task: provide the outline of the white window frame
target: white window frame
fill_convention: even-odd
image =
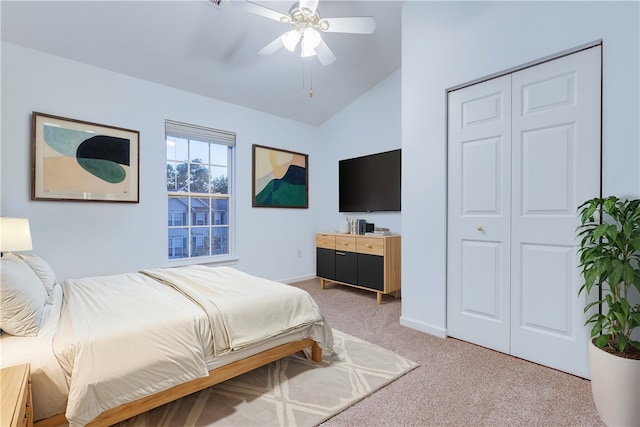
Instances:
[[[167,206],[166,213],[168,219],[171,214],[171,219],[167,221],[166,231],[167,235],[167,262],[171,265],[202,264],[224,264],[236,261],[235,236],[236,225],[235,220],[235,133],[194,125],[169,120],[165,120],[165,132],[167,145],[171,137],[189,140],[189,146],[192,141],[200,143],[204,142],[228,147],[227,156],[227,193],[198,193],[186,191],[167,191]],[[172,197],[186,199],[191,207],[191,199],[209,199],[209,207],[213,206],[216,199],[227,199],[227,225],[214,224],[215,211],[210,208],[208,225],[200,225],[190,223],[197,214],[188,209],[186,215],[187,224],[175,226],[175,212],[169,212],[169,201]],[[214,230],[221,227],[228,229],[228,253],[216,255],[191,256],[192,244],[191,228],[209,227],[209,238],[212,238]],[[172,246],[169,234],[170,228],[180,228],[189,230],[186,237],[188,257],[174,259],[169,258],[170,252],[174,254],[176,248]],[[186,159],[170,159],[167,150],[166,162],[185,162],[190,165],[192,160],[189,154]],[[212,162],[204,164],[215,166]]]

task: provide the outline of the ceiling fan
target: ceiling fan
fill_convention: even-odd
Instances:
[[[292,28],[261,49],[258,53],[264,56],[271,55],[283,47],[293,52],[300,43],[302,57],[316,56],[322,65],[328,65],[334,62],[336,57],[321,37],[321,32],[349,33],[360,34],[372,34],[376,26],[375,18],[369,16],[361,17],[321,18],[317,10],[319,0],[301,0],[291,5],[288,16],[248,0],[231,0],[232,4],[249,12],[286,24],[290,24]]]

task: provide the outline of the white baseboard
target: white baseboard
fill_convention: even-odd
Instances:
[[[314,275],[303,276],[285,279],[277,280],[280,282],[289,284],[313,279],[317,278],[317,277],[314,273]]]
[[[407,318],[408,317],[401,316],[400,320],[400,324],[407,327],[441,338],[447,338],[447,333],[446,329],[432,325],[422,322]]]

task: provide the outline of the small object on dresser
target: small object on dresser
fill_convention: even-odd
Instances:
[[[380,227],[375,227],[373,231],[365,233],[367,235],[383,236],[387,236],[392,234],[388,228]]]
[[[350,220],[346,215],[345,217],[340,223],[340,225],[338,231],[340,233],[346,234],[350,232]]]
[[[360,235],[364,235],[366,231],[366,220],[362,219],[359,219],[358,221],[357,234]]]
[[[354,218],[350,219],[350,234],[359,235],[364,234],[364,229],[366,221],[362,219],[352,219]]]

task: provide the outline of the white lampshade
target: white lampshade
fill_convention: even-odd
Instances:
[[[282,42],[286,49],[292,52],[296,49],[297,44],[300,40],[301,36],[300,32],[296,30],[292,30],[283,34],[281,37]]]
[[[307,57],[312,56],[316,54],[315,49],[319,44],[321,39],[320,35],[317,31],[312,28],[305,28],[303,32],[302,41],[302,48],[301,57]]]
[[[24,218],[20,218],[0,217],[0,252],[15,251],[27,251],[32,249],[32,243],[28,219]]]
[[[319,44],[321,40],[321,35],[314,29],[309,27],[304,29],[303,35],[305,43],[309,45],[310,47],[315,49]]]

